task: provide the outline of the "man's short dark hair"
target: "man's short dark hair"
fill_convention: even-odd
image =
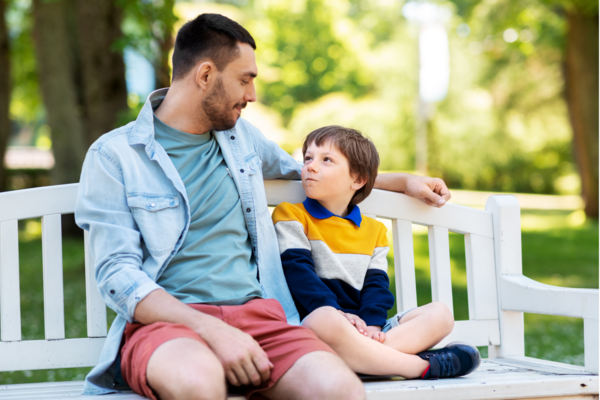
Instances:
[[[229,63],[239,56],[238,43],[246,43],[256,50],[255,41],[248,31],[236,22],[222,15],[205,13],[184,24],[177,34],[173,56],[173,80],[181,79],[202,59],[207,58],[211,60],[219,71],[223,70]]]
[[[378,173],[379,161],[379,155],[375,146],[370,139],[364,136],[357,130],[340,126],[333,125],[323,127],[313,131],[306,137],[302,150],[304,156],[309,146],[314,143],[317,146],[327,143],[334,146],[345,156],[348,161],[350,173],[360,179],[365,179],[366,183],[363,187],[356,191],[349,204],[348,210],[354,205],[358,204],[368,197],[372,190]]]

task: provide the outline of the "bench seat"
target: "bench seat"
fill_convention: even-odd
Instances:
[[[408,399],[413,400],[446,400],[521,399],[531,398],[542,399],[598,399],[598,376],[588,372],[582,367],[523,357],[512,359],[484,359],[480,367],[468,376],[454,379],[430,380],[405,380],[401,378],[364,378],[368,400]],[[35,400],[42,399],[97,400],[105,397],[81,396],[82,381],[75,382],[62,382],[4,385],[0,387],[0,400]],[[140,400],[145,398],[133,393],[112,394],[106,399],[113,400]],[[244,396],[229,396],[229,400],[243,400]]]

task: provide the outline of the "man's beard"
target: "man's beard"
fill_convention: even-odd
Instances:
[[[232,110],[238,106],[245,107],[246,103],[235,105],[229,108],[229,100],[226,94],[223,84],[222,79],[219,77],[215,83],[215,85],[212,91],[201,103],[205,114],[206,114],[212,126],[212,129],[218,131],[223,131],[231,129],[234,127],[237,121],[238,117],[232,115]]]

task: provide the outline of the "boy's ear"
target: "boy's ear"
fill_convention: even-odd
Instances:
[[[357,191],[363,187],[367,182],[367,178],[353,177],[355,178],[353,183],[351,185],[351,189],[355,191]]]

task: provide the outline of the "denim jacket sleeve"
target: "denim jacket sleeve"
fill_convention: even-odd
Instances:
[[[277,179],[300,180],[301,166],[293,157],[283,150],[274,142],[266,138],[259,129],[254,126],[244,119],[246,129],[250,132],[259,156],[262,161],[262,170],[264,179]]]
[[[143,256],[140,234],[127,203],[127,199],[121,171],[118,165],[97,149],[92,148],[88,152],[83,166],[75,212],[76,222],[81,228],[89,232],[89,241],[98,289],[107,305],[128,321],[132,322],[136,305],[151,292],[162,288],[141,269]]]

